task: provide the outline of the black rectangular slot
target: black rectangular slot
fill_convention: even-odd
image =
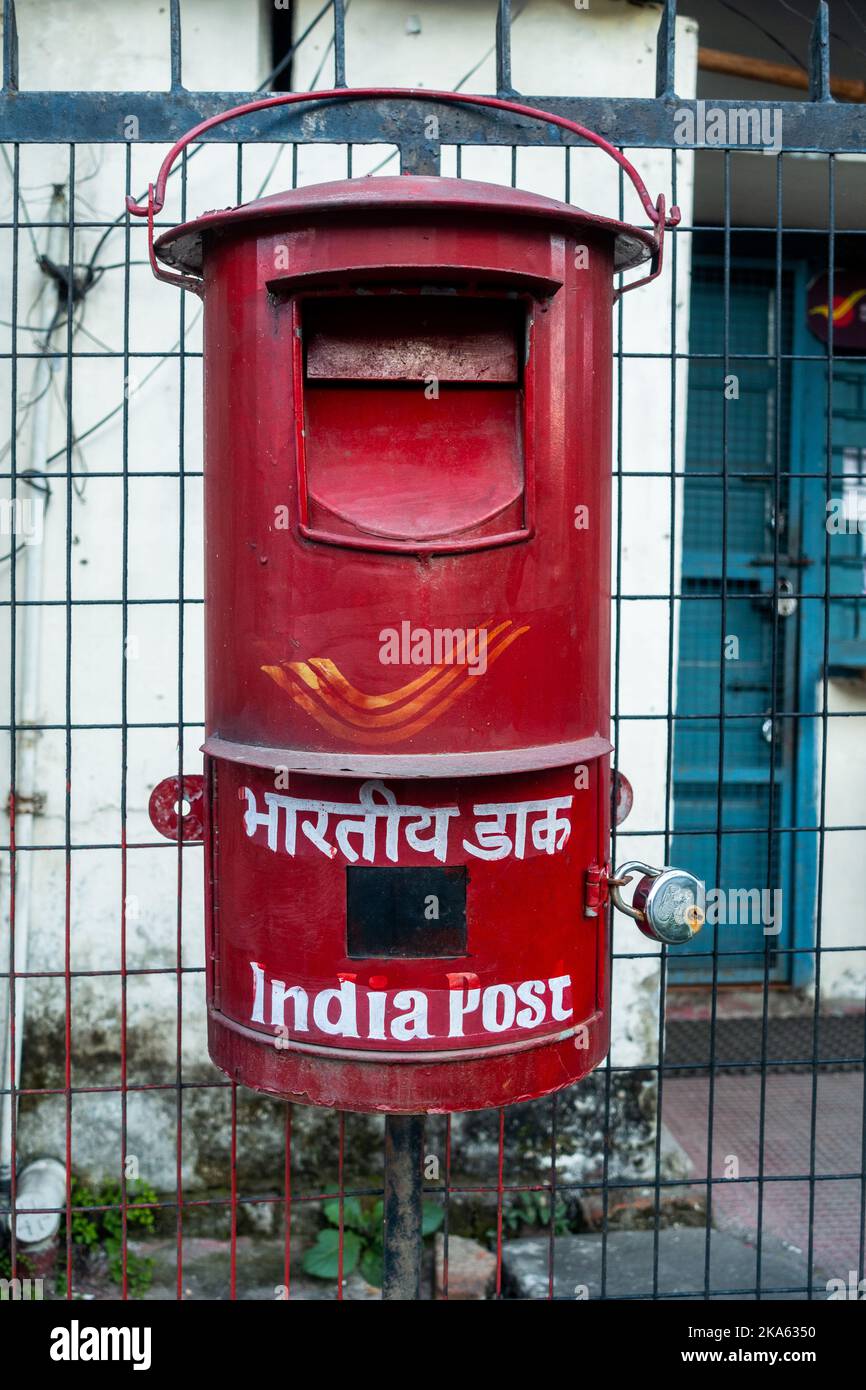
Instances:
[[[353,958],[428,958],[464,956],[467,949],[466,907],[466,866],[444,867],[367,867],[349,866],[347,870],[347,955]]]

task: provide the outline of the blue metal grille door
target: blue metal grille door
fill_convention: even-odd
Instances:
[[[778,951],[787,941],[791,927],[780,910],[784,847],[777,832],[787,797],[791,766],[777,710],[790,708],[790,621],[796,622],[796,608],[774,597],[774,530],[783,558],[786,547],[788,416],[791,402],[786,369],[775,362],[777,329],[787,343],[790,317],[778,303],[773,271],[744,267],[726,280],[720,267],[696,265],[693,283],[689,382],[677,719],[674,750],[674,837],[671,862],[686,861],[707,880],[708,926],[691,945],[670,950],[671,979],[697,981],[712,978],[712,954],[717,937],[720,980],[762,980],[767,963],[773,980],[786,979],[787,958]],[[784,464],[778,485],[773,474],[777,448]],[[776,576],[786,593],[784,558]]]

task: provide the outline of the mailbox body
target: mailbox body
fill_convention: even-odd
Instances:
[[[312,1104],[403,1112],[473,1110],[539,1096],[581,1078],[605,1056],[609,1039],[607,913],[585,913],[586,874],[607,861],[609,840],[611,306],[613,271],[645,258],[648,239],[633,229],[518,191],[443,179],[406,177],[317,186],[187,224],[156,244],[164,261],[203,273],[205,298],[206,776],[207,981],[211,1056],[230,1076],[258,1089]]]

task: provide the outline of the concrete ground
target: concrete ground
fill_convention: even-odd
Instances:
[[[851,1271],[866,1274],[859,1266],[861,1234],[866,1213],[862,1173],[864,1148],[864,1072],[819,1073],[815,1082],[813,1125],[813,1076],[806,1074],[771,1073],[766,1076],[763,1106],[760,1075],[717,1074],[713,1090],[712,1175],[718,1177],[738,1176],[740,1180],[714,1184],[712,1191],[712,1223],[721,1230],[740,1232],[753,1239],[759,1225],[759,1196],[762,1192],[761,1230],[808,1256],[811,1206],[813,1239],[812,1266],[847,1281]],[[706,1178],[709,1146],[710,1082],[708,1076],[664,1079],[662,1119],[693,1164],[695,1179]],[[757,1182],[763,1116],[763,1184]],[[818,1179],[810,1190],[810,1174]]]
[[[693,1227],[661,1229],[657,1235],[651,1231],[613,1231],[604,1239],[600,1233],[560,1237],[554,1242],[552,1297],[592,1301],[600,1297],[648,1301],[654,1297],[704,1302],[708,1272],[710,1297],[719,1301],[747,1301],[756,1299],[757,1253],[754,1244],[726,1232],[714,1231],[708,1252],[705,1230]],[[504,1294],[507,1298],[541,1300],[551,1296],[550,1253],[548,1238],[538,1236],[506,1241],[503,1253]],[[763,1298],[792,1302],[803,1298],[807,1279],[805,1256],[789,1250],[784,1244],[767,1236],[762,1252],[760,1284]]]

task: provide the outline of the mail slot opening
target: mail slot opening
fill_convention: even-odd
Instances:
[[[467,924],[466,917],[467,871],[465,866],[424,868],[348,866],[347,871],[347,956],[358,959],[464,957],[467,952]]]
[[[307,534],[315,538],[379,549],[428,550],[469,549],[527,535],[527,308],[520,298],[416,293],[310,297],[301,302],[297,352],[304,404],[302,442],[302,521]]]

